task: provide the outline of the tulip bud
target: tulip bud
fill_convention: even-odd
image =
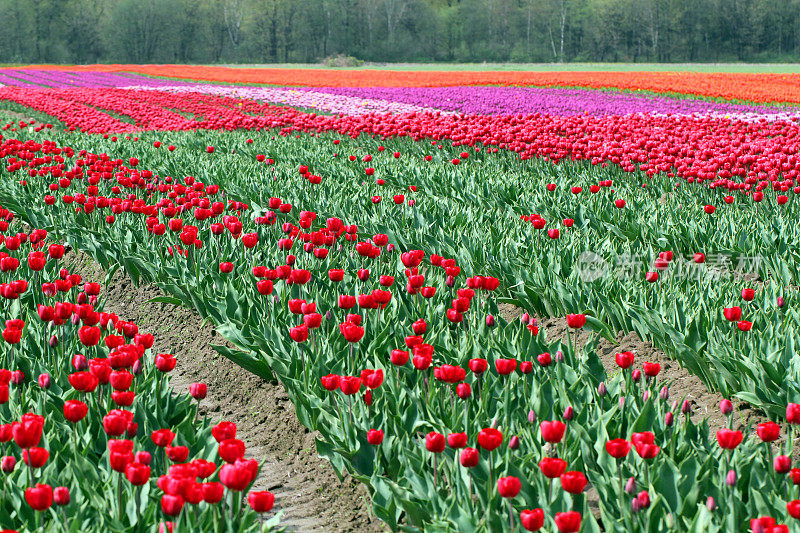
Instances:
[[[659,393],[659,398],[663,401],[667,401],[669,398],[669,390],[668,386],[664,385],[661,389]]]
[[[205,383],[192,383],[189,388],[190,394],[193,398],[199,401],[205,398],[207,394],[207,387]]]
[[[135,375],[140,375],[143,371],[143,365],[141,361],[141,359],[137,359],[134,363],[132,367],[132,373]]]
[[[45,373],[42,374],[38,376],[38,383],[41,389],[49,389],[51,385],[51,378],[49,374]]]
[[[731,414],[733,410],[733,406],[731,401],[726,399],[724,399],[720,402],[719,406],[720,410],[721,411],[723,415],[727,416]]]
[[[495,324],[495,320],[494,316],[490,314],[486,316],[486,320],[485,322],[487,327],[493,327]]]
[[[574,410],[572,406],[568,406],[565,410],[563,415],[563,419],[566,421],[571,421],[574,417]]]
[[[78,371],[85,371],[88,367],[88,362],[85,356],[81,354],[75,354],[72,359],[72,366]]]
[[[492,420],[490,426],[492,429],[496,429],[498,425],[498,419],[496,418]]]
[[[135,462],[140,463],[144,465],[148,465],[151,463],[152,457],[150,453],[146,451],[138,451],[134,456]]]
[[[528,313],[524,313],[520,318],[521,322],[522,322],[525,324],[527,324],[528,323],[530,319],[530,315]]]
[[[713,512],[716,508],[716,503],[713,497],[709,496],[706,501],[706,506],[708,510]]]
[[[598,386],[597,391],[599,396],[604,397],[607,393],[607,388],[604,382],[601,382]]]
[[[735,471],[734,470],[730,470],[727,474],[725,480],[726,485],[731,486],[731,487],[736,485],[737,480],[737,476]]]
[[[61,506],[67,506],[70,502],[70,493],[68,487],[56,487],[54,490],[54,504]]]
[[[640,381],[641,377],[641,371],[637,369],[632,371],[632,380],[637,383]]]
[[[7,474],[13,472],[16,465],[16,461],[15,457],[11,456],[4,456],[0,462],[0,468],[3,472]]]
[[[49,345],[51,348],[55,348],[59,345],[59,341],[57,336],[55,334],[50,337],[49,341]]]
[[[785,303],[784,297],[780,296],[777,299],[777,307],[781,308],[784,307]]]
[[[333,316],[330,310],[327,310],[324,316],[326,320],[331,320]]]
[[[455,278],[452,276],[447,276],[446,281],[446,283],[447,287],[452,288],[455,284]]]
[[[672,426],[674,421],[674,417],[672,413],[673,412],[666,412],[664,422],[667,427],[668,427]]]
[[[635,479],[634,477],[630,477],[627,481],[625,487],[625,492],[630,495],[634,494],[637,488]]]
[[[624,408],[625,402],[625,397],[620,397],[619,400],[619,407],[620,409]]]
[[[631,506],[633,514],[634,513],[638,513],[639,509],[640,511],[640,506],[639,502],[637,498],[633,498],[631,501]]]
[[[779,455],[774,458],[773,465],[776,473],[783,474],[788,472],[791,468],[791,457],[784,455]]]
[[[649,390],[645,390],[642,396],[644,402],[646,402],[650,397],[650,392]]]
[[[674,400],[671,405],[671,410],[675,412],[678,407],[678,401],[676,400]]]
[[[672,530],[674,526],[674,518],[672,513],[667,513],[665,523],[667,530]]]
[[[529,423],[534,425],[537,419],[535,412],[533,410],[529,410],[528,416],[527,418]]]
[[[558,362],[562,362],[564,361],[564,357],[563,352],[559,350],[559,351],[556,352],[555,360]]]
[[[386,247],[386,251],[391,253],[392,252],[395,250],[395,245],[391,243],[389,243]]]
[[[688,400],[684,400],[681,406],[681,413],[685,415],[687,415],[691,414],[692,408],[691,404]]]
[[[22,385],[24,381],[24,377],[25,377],[23,372],[19,370],[16,370],[11,373],[11,380],[10,380],[13,385],[18,386]]]
[[[515,434],[510,440],[508,445],[511,450],[515,450],[519,449],[520,445],[520,441],[518,437]]]
[[[71,320],[72,324],[78,326],[76,325],[80,324],[80,318],[77,313],[74,313],[71,318]]]
[[[649,494],[646,490],[641,492],[637,495],[637,499],[639,503],[640,508],[643,509],[648,508],[650,504],[650,499]]]

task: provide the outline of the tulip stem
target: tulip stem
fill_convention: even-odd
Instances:
[[[353,422],[352,403],[352,395],[348,395],[349,406],[349,426],[352,427]]]
[[[492,493],[494,476],[493,467],[493,462],[491,453],[489,453],[489,459],[488,457],[490,474],[489,478],[487,500],[487,508],[490,508],[493,492]]]
[[[434,452],[433,457],[433,464],[434,482],[434,486],[436,490],[438,490],[437,479],[438,468],[437,459],[438,454]]]
[[[621,517],[625,515],[624,496],[624,492],[622,472],[621,463],[621,459],[617,459],[618,481],[619,492],[620,504],[620,509]]]
[[[119,520],[122,521],[123,512],[122,493],[122,473],[118,471],[117,477],[118,481],[117,485],[118,493],[118,510]]]
[[[765,442],[765,445],[767,449],[767,471],[770,472],[773,468],[774,463],[773,454],[772,450],[771,445],[769,442]]]

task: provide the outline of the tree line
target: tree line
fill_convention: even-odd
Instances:
[[[614,62],[690,62],[765,61],[794,62],[800,58],[800,0],[0,0],[0,62],[39,63],[234,63],[315,62],[338,55],[373,62],[560,62],[583,61]]]

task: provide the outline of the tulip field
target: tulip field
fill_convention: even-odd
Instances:
[[[393,532],[800,531],[800,455],[794,447],[800,425],[800,314],[797,291],[800,280],[800,75],[609,72],[437,72],[106,65],[0,69],[0,288],[5,323],[0,351],[0,526],[17,531],[276,531],[282,528],[274,494],[252,487],[260,465],[237,436],[236,422],[197,414],[207,386],[196,382],[189,395],[173,393],[168,377],[181,360],[153,349],[153,335],[104,310],[104,281],[83,279],[63,265],[65,249],[81,250],[108,272],[122,271],[136,284],[153,284],[167,294],[152,301],[192,309],[229,342],[213,349],[249,372],[282,383],[303,426],[314,432],[317,453],[365,486],[375,515]],[[711,408],[677,394],[676,371],[701,383]],[[632,333],[646,350],[601,350]],[[565,325],[563,335],[543,326],[551,318]]]

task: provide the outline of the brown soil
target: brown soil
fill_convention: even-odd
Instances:
[[[141,331],[155,334],[154,351],[174,353],[179,362],[171,377],[171,384],[176,391],[187,393],[190,383],[203,382],[208,385],[208,397],[201,402],[200,413],[210,418],[213,424],[223,420],[235,422],[238,427],[237,437],[245,442],[248,456],[258,460],[262,467],[254,485],[254,490],[270,490],[277,497],[274,512],[283,511],[282,525],[293,531],[336,532],[362,532],[387,531],[386,526],[372,514],[369,496],[365,488],[347,475],[340,481],[329,463],[316,454],[314,434],[300,424],[287,394],[280,383],[266,381],[249,373],[215,352],[208,344],[221,344],[225,342],[212,326],[203,322],[195,311],[167,304],[147,302],[163,293],[153,285],[135,287],[129,278],[118,271],[106,284],[105,272],[85,254],[70,252],[65,258],[70,270],[82,275],[84,279],[102,283],[106,311],[116,313],[123,319],[137,323]]]

